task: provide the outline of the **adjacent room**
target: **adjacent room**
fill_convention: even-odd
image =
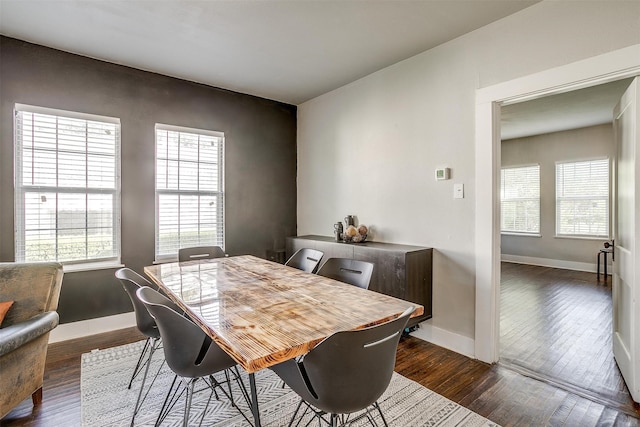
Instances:
[[[539,426],[640,425],[640,283],[639,148],[640,144],[640,4],[637,0],[267,1],[133,0],[0,0],[0,384],[0,414],[2,426],[210,425]]]
[[[619,402],[629,401],[628,392],[614,359],[611,339],[612,321],[612,270],[614,266],[611,251],[612,222],[610,204],[615,205],[615,193],[610,169],[616,158],[613,118],[615,108],[631,81],[626,79],[619,81],[505,106],[501,110],[502,143],[501,148],[501,209],[502,261],[501,284],[500,363],[525,374],[588,394]]]

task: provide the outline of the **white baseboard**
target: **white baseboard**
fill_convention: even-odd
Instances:
[[[420,323],[420,327],[410,334],[421,339],[456,352],[471,358],[475,358],[475,343],[474,339],[433,326],[428,319],[427,321]]]
[[[133,311],[127,313],[68,323],[59,325],[50,333],[49,340],[49,344],[62,341],[103,333],[136,326],[135,314]]]
[[[505,254],[501,254],[501,259],[502,261],[511,263],[524,264],[547,267],[579,271],[590,272],[594,273],[597,272],[597,264],[559,260],[522,256]],[[608,257],[607,262],[608,273],[610,276],[612,267],[610,257]],[[605,271],[603,264],[601,267],[601,272]]]

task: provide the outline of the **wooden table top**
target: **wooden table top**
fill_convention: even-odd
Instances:
[[[423,307],[419,305],[299,270],[249,255],[208,260],[162,264],[145,267],[144,272],[205,331],[247,371],[251,373],[306,353],[322,340],[335,332],[366,327],[395,318],[411,305],[416,307],[412,317],[423,314]]]

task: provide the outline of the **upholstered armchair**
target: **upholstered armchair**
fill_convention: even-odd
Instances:
[[[0,303],[9,301],[13,302],[0,326],[0,419],[30,395],[35,406],[42,402],[42,390],[45,362],[50,331],[58,325],[59,318],[56,312],[63,274],[62,265],[58,263],[0,263]]]

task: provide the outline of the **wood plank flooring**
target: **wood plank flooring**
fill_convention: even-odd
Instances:
[[[574,391],[614,402],[631,410],[632,401],[613,357],[611,332],[612,328],[612,307],[610,277],[607,282],[597,282],[597,274],[542,267],[503,263],[501,285],[501,321],[500,342],[501,362],[523,373],[563,385]]]
[[[400,342],[396,365],[397,372],[466,407],[504,426],[640,426],[640,407],[607,399],[595,393],[585,394],[577,387],[573,390],[565,384],[558,384],[546,379],[535,379],[527,372],[520,372],[501,364],[489,365],[413,337],[403,337]],[[26,400],[0,421],[0,426],[80,426],[80,355],[95,348],[105,348],[139,340],[141,336],[134,328],[51,345],[47,359],[44,388],[44,399],[41,406],[33,411],[30,399]],[[588,366],[568,370],[577,373],[590,371]],[[589,365],[592,361],[577,357],[579,363]],[[606,384],[615,384],[617,379],[605,377]],[[527,273],[536,276],[538,270],[534,269]],[[558,322],[569,321],[565,315]],[[531,290],[532,298],[536,300],[535,293]]]

